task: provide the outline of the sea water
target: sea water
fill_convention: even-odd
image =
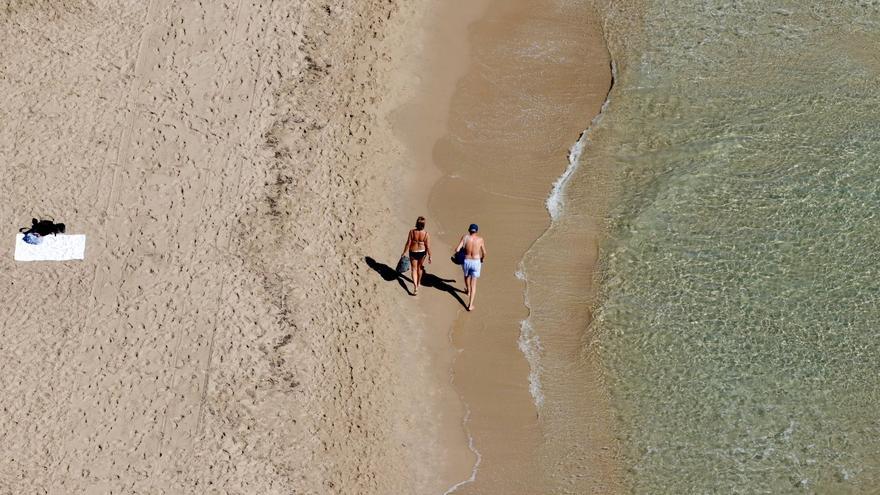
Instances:
[[[880,486],[880,213],[880,1],[686,1],[643,2],[625,15],[608,8],[605,25],[619,73],[596,142],[588,144],[583,163],[574,173],[589,184],[590,160],[601,160],[612,174],[605,240],[601,247],[599,304],[589,331],[607,380],[627,485],[636,493],[874,493]],[[574,181],[565,191],[561,219],[582,214],[570,205],[586,194]]]

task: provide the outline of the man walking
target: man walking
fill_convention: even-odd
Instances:
[[[464,259],[462,264],[465,281],[465,291],[468,296],[468,303],[467,310],[471,312],[474,308],[474,301],[477,283],[481,270],[481,266],[486,254],[484,239],[477,233],[479,228],[477,224],[471,224],[468,229],[468,233],[462,237],[455,251],[464,250]]]

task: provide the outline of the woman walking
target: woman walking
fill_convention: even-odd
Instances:
[[[411,264],[412,278],[414,285],[413,295],[417,295],[421,280],[424,260],[427,256],[427,262],[431,264],[431,254],[429,240],[429,235],[425,230],[426,219],[422,216],[419,216],[416,221],[415,228],[410,230],[407,239],[402,256],[409,255]]]

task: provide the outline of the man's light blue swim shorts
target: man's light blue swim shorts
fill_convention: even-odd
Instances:
[[[474,259],[465,259],[462,266],[465,277],[472,277],[479,278],[481,270],[481,261]]]

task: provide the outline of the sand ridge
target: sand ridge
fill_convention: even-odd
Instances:
[[[6,49],[0,67],[0,165],[6,187],[0,217],[11,233],[34,216],[52,217],[89,236],[85,263],[15,265],[10,251],[0,259],[2,296],[0,434],[0,493],[403,493],[410,480],[394,401],[408,398],[395,366],[396,327],[391,316],[396,306],[384,300],[390,289],[362,260],[381,247],[388,207],[384,191],[394,183],[379,158],[393,150],[377,107],[384,102],[395,16],[412,15],[392,2],[192,2],[11,2],[0,13],[0,41]]]

